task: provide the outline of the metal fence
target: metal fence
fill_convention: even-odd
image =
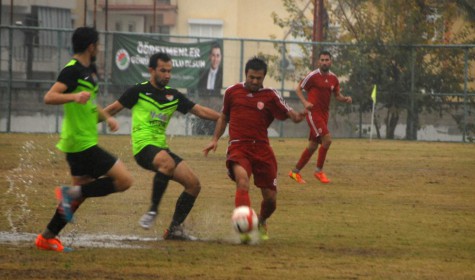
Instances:
[[[223,38],[223,63],[224,69],[222,94],[227,86],[244,80],[244,65],[249,58],[255,55],[265,56],[269,63],[269,71],[264,84],[279,90],[290,105],[297,110],[303,109],[294,91],[298,80],[311,70],[309,63],[313,49],[329,49],[333,55],[333,70],[340,78],[344,94],[352,96],[354,101],[352,105],[342,104],[332,100],[329,127],[334,137],[355,138],[373,138],[382,138],[439,141],[473,142],[475,133],[475,86],[473,81],[475,72],[475,45],[415,45],[393,46],[322,43],[316,44],[290,41]],[[24,132],[57,133],[61,130],[62,106],[48,106],[43,103],[44,94],[54,82],[59,72],[72,56],[70,40],[73,30],[65,29],[45,29],[16,26],[0,26],[0,132]],[[112,43],[115,34],[129,34],[113,32],[100,32],[100,53],[97,60],[101,89],[100,102],[104,106],[116,100],[129,85],[111,83],[114,56]],[[212,133],[214,124],[196,119],[192,116],[176,114],[169,127],[168,133],[178,135],[207,135]],[[295,124],[289,121],[275,121],[269,130],[269,136],[290,137],[308,137],[308,128],[306,123]],[[222,95],[211,96],[203,94],[194,88],[178,89],[196,102],[219,110],[222,102]],[[154,34],[141,34],[169,42],[186,43],[209,39],[192,37]],[[128,134],[131,126],[130,112],[117,115],[121,128],[118,133]],[[371,128],[371,92],[375,83],[378,87],[378,100],[375,107],[375,125]],[[101,132],[108,133],[103,125]]]

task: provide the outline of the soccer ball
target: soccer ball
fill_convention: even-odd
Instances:
[[[247,206],[241,206],[236,208],[235,208],[232,214],[232,223],[235,230],[239,233],[248,233],[252,231],[258,227],[258,218],[256,212],[251,208]]]

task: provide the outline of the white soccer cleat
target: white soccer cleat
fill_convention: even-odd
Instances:
[[[142,216],[139,221],[140,226],[145,229],[150,229],[153,225],[157,216],[157,212],[149,211]]]

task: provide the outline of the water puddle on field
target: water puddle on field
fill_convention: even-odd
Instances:
[[[32,204],[35,196],[44,191],[40,181],[43,176],[56,177],[57,161],[63,161],[62,155],[40,145],[31,140],[24,142],[18,152],[19,162],[18,166],[8,171],[6,177],[7,187],[5,191],[1,189],[0,194],[7,203],[0,205],[0,219],[6,219],[5,226],[0,229],[0,244],[19,246],[33,246],[38,233],[30,233],[31,227],[30,222],[38,219],[36,212],[32,210]],[[83,234],[79,224],[75,224],[67,233],[60,234],[59,237],[64,246],[75,248],[152,248],[152,242],[163,241],[163,237],[149,237],[138,235],[124,235],[104,233],[95,233]],[[219,209],[211,208],[194,219],[188,218],[189,229],[199,228],[199,241],[235,244],[240,244],[239,234],[233,232],[217,234],[209,229],[219,227],[232,229],[230,224],[224,222]],[[40,163],[35,155],[43,155]],[[55,185],[61,185],[59,181],[55,180]],[[40,168],[47,170],[46,174]],[[195,235],[192,229],[190,234]]]
[[[12,201],[10,205],[1,205],[0,208],[4,217],[7,221],[9,230],[5,231],[0,231],[0,244],[25,245],[33,245],[36,239],[37,233],[28,233],[24,230],[28,225],[28,221],[36,218],[30,206],[30,196],[41,190],[37,181],[39,177],[37,167],[39,163],[35,162],[33,154],[38,153],[45,155],[46,164],[51,164],[52,176],[54,171],[53,162],[60,160],[54,152],[38,145],[33,141],[25,141],[21,147],[18,154],[19,160],[19,165],[7,173],[6,179],[8,186],[6,190],[2,195]],[[157,238],[134,236],[126,236],[110,234],[78,234],[77,229],[69,233],[60,236],[63,245],[70,247],[86,247],[109,248],[146,248],[148,244],[143,242],[157,241]]]
[[[81,234],[83,235],[65,236],[60,238],[64,246],[76,248],[80,247],[99,248],[129,248],[133,249],[140,248],[146,248],[147,244],[139,244],[143,242],[149,242],[161,240],[162,239],[134,236],[125,236],[106,234]],[[0,244],[5,244],[20,245],[29,244],[33,245],[36,238],[37,234],[31,233],[9,232],[0,232]]]

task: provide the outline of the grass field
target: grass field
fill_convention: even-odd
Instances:
[[[202,180],[202,192],[184,225],[205,242],[173,242],[161,240],[161,234],[170,221],[176,198],[183,189],[175,183],[171,183],[162,203],[156,227],[148,231],[141,230],[137,222],[148,206],[153,174],[138,167],[132,157],[129,136],[101,136],[100,143],[123,160],[135,176],[135,185],[127,192],[87,201],[76,214],[76,224],[69,224],[61,234],[63,242],[75,248],[74,252],[61,254],[36,250],[33,239],[47,224],[55,208],[54,186],[70,182],[65,157],[54,148],[59,136],[46,134],[0,134],[0,279],[475,279],[475,146],[470,144],[367,140],[334,139],[325,167],[327,174],[332,181],[330,185],[321,185],[312,178],[313,160],[302,173],[308,184],[299,186],[287,177],[287,173],[296,161],[306,143],[306,139],[271,139],[279,164],[278,209],[269,221],[270,240],[256,245],[239,245],[231,227],[230,218],[234,202],[234,183],[227,178],[224,165],[226,142],[222,139],[218,151],[205,159],[200,151],[209,142],[207,137],[175,137],[170,139],[171,149],[186,159]],[[255,210],[259,209],[260,193],[252,187],[251,198]]]

